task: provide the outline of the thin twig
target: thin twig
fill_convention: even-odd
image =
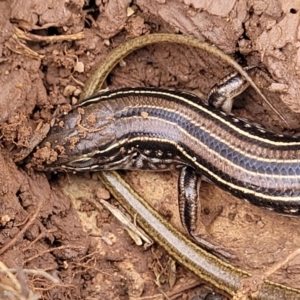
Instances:
[[[41,208],[43,204],[43,201],[40,201],[38,206],[36,210],[30,217],[27,223],[26,224],[18,234],[8,242],[5,246],[0,249],[0,255],[1,255],[5,252],[12,246],[15,244],[19,237],[23,235],[27,229],[31,226],[36,219]]]
[[[264,276],[267,277],[268,277],[274,273],[279,269],[285,265],[290,261],[300,254],[300,248],[298,248],[290,254],[283,260],[275,264],[264,272]]]
[[[51,275],[43,270],[39,269],[24,269],[10,268],[7,268],[0,270],[0,273],[8,273],[6,272],[14,273],[18,273],[21,269],[21,272],[25,273],[25,274],[42,276],[50,280],[54,283],[60,283],[60,280],[57,278]]]
[[[54,248],[51,248],[44,251],[40,252],[37,254],[31,257],[26,260],[24,260],[24,264],[25,264],[33,260],[34,259],[44,255],[44,254],[52,252],[57,250],[72,249],[83,249],[86,247],[80,246],[74,246],[68,245],[66,246],[62,246]]]
[[[19,29],[20,28],[15,27],[15,34],[18,38],[31,41],[35,41],[40,42],[40,41],[52,43],[55,42],[69,40],[67,41],[72,41],[81,39],[85,38],[84,32],[83,31],[75,34],[62,35],[54,36],[42,36],[29,33]]]

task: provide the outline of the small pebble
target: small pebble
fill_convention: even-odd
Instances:
[[[101,187],[99,187],[96,191],[96,195],[99,199],[108,200],[110,198],[110,194],[105,188]]]

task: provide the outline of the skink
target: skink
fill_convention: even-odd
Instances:
[[[157,228],[158,232],[153,231],[153,235],[155,235],[159,243],[166,247],[167,250],[186,266],[193,270],[197,274],[202,278],[215,285],[226,292],[231,295],[235,293],[239,286],[235,287],[230,284],[225,284],[222,278],[223,274],[223,269],[224,263],[213,256],[204,251],[202,251],[199,247],[192,245],[201,252],[201,257],[190,257],[192,261],[188,259],[183,255],[184,259],[180,260],[180,253],[184,250],[177,248],[174,244],[174,251],[171,251],[161,239],[162,235],[166,232],[161,228]],[[85,91],[84,96],[85,97],[89,96],[96,91],[97,87],[101,86],[107,74],[113,67],[116,63],[126,55],[136,49],[142,47],[147,44],[165,41],[181,43],[188,44],[193,39],[174,35],[162,35],[158,34],[150,36],[143,37],[132,42],[126,43],[125,48],[119,47],[111,54],[103,64],[101,64],[87,85],[86,93]],[[249,127],[251,125],[242,121],[243,120],[236,119],[237,121],[230,116],[222,116],[222,113],[218,112],[214,112],[212,116],[212,120],[218,125],[222,132],[226,134],[230,134],[233,138],[237,132],[245,139],[245,142],[249,142],[249,139],[260,143],[264,141],[265,137],[263,133],[264,129],[260,128],[252,128],[251,131]],[[295,290],[280,285],[272,284],[267,287],[260,290],[260,291],[264,296],[266,298],[258,298],[261,299],[280,299],[279,296],[282,293],[286,295],[286,298],[281,299],[300,299],[299,295],[299,291]],[[106,127],[100,128],[98,122],[96,128],[91,126],[93,117],[91,117],[87,124],[84,119],[86,116],[86,110],[83,115],[81,115],[80,119],[76,118],[78,127],[79,129],[78,133],[81,132],[85,140],[88,141],[87,135],[98,132],[99,135],[101,135],[101,131]],[[77,163],[81,164],[78,169],[84,169],[83,165],[85,159],[87,163],[93,155],[98,153],[91,153],[85,157],[81,156],[89,153],[90,149],[85,149],[87,153],[81,152],[83,151],[75,152],[79,149],[77,149],[76,134],[72,140],[75,156],[80,153],[75,159]],[[231,278],[236,278],[240,280],[245,276],[247,277],[246,273],[241,272],[237,269],[232,266],[229,266],[225,275]],[[63,141],[61,138],[57,139],[56,143],[53,135],[50,135],[50,139],[48,141],[54,142],[53,147],[57,146],[62,146],[61,151],[62,157],[58,159],[64,159],[64,153],[63,153],[65,146]],[[294,202],[292,206],[286,205],[291,203],[285,200],[284,205],[281,204],[279,208],[282,210],[287,210],[285,212],[296,213],[294,206]],[[194,265],[191,261],[197,262],[198,259],[206,266],[208,271],[207,276],[201,271],[197,272],[198,264]],[[270,189],[271,193],[268,195],[269,199],[264,199],[261,203],[262,206],[265,203],[275,203],[275,209],[277,204],[281,202],[277,199],[273,199],[272,191]],[[275,141],[271,141],[271,146],[279,143],[275,139],[281,139],[285,143],[297,143],[297,141],[287,141],[282,137],[274,137]],[[224,57],[227,57],[226,61],[235,68],[235,62],[233,61],[221,52],[220,58],[224,61]],[[174,231],[175,235],[186,244],[188,250],[189,249],[188,245],[190,245],[188,241]],[[55,161],[49,169],[56,166],[58,168],[65,164],[66,161],[62,162],[61,160],[55,164]],[[237,172],[240,172],[239,166],[239,162],[242,162],[242,160],[235,160],[232,166],[237,166]],[[115,184],[126,189],[127,187],[123,181],[116,181]],[[217,49],[210,46],[209,50],[211,54],[216,55],[216,53],[219,53]],[[223,144],[236,147],[230,143],[230,139],[225,139],[223,135]],[[142,110],[141,115],[146,121],[149,116],[147,112]],[[173,99],[179,96],[170,91],[165,91]],[[99,96],[93,97],[88,101],[93,104],[93,106],[97,104],[94,103]],[[185,107],[187,94],[182,93],[183,100],[182,102]],[[74,156],[69,159],[75,163],[70,165],[73,170],[76,163]],[[203,44],[198,41],[194,40],[194,42],[189,44],[194,46],[199,44]],[[243,69],[240,70],[238,65],[237,69],[247,78],[248,75],[243,73]],[[275,155],[280,154],[280,151],[269,151]],[[251,197],[255,197],[250,199],[258,199],[256,193],[254,192]],[[125,91],[120,91],[119,96],[123,97]],[[147,229],[151,231],[151,226],[155,224],[148,224]],[[228,119],[225,123],[220,122],[220,120],[224,120],[229,117],[231,120]],[[194,161],[194,156],[190,154],[191,161]],[[239,191],[243,192],[247,191],[244,187]],[[253,139],[253,133],[250,132],[255,131],[254,136],[259,137]],[[224,166],[218,165],[220,166],[219,170],[221,171]],[[141,223],[146,222],[142,217]],[[190,119],[190,123],[193,124],[193,119]],[[289,145],[281,145],[283,150],[284,147]],[[138,202],[143,200],[137,197]],[[211,260],[212,256],[214,259],[215,264]],[[123,195],[118,195],[121,201],[122,196]],[[157,218],[153,221],[159,223]],[[218,146],[218,138],[215,145]],[[229,184],[228,188],[230,191],[231,187]],[[222,129],[223,126],[224,126],[228,129]],[[270,172],[268,176],[273,176]],[[76,124],[76,120],[73,124],[75,126]],[[107,93],[114,97],[113,94]],[[295,157],[292,155],[291,160]],[[145,100],[145,96],[141,97]],[[236,122],[240,124],[236,126]],[[68,149],[72,152],[72,148]],[[287,165],[287,169],[291,169]],[[240,188],[240,184],[236,185]],[[262,158],[265,152],[263,151]],[[132,192],[132,191],[129,187],[129,191]],[[55,149],[57,150],[60,148],[58,147]],[[238,151],[234,153],[239,154]],[[211,265],[211,272],[209,270]],[[277,289],[281,292],[279,294]],[[216,158],[215,163],[218,161]],[[200,48],[204,48],[201,45]],[[45,146],[48,143],[44,143]],[[296,144],[292,145],[296,147]],[[261,163],[259,167],[262,167]],[[163,237],[167,239],[167,236]],[[190,254],[184,254],[188,256]],[[229,127],[226,127],[228,125],[229,123]],[[276,197],[279,195],[277,193]],[[235,279],[232,280],[235,282]],[[166,112],[165,110],[162,112]],[[228,124],[225,126],[224,124]],[[98,150],[102,148],[98,148]],[[277,155],[276,161],[278,157]],[[249,172],[246,174],[250,174]],[[104,182],[108,182],[104,180]],[[168,243],[172,243],[172,241]],[[226,156],[226,149],[225,154]],[[58,164],[63,163],[60,165]]]
[[[59,118],[52,128],[47,138],[39,146],[48,148],[56,157],[56,161],[41,161],[40,169],[52,171],[83,171],[116,170],[120,169],[161,171],[173,169],[182,170],[179,181],[180,192],[184,193],[186,184],[189,188],[188,193],[197,188],[189,185],[190,178],[202,174],[223,189],[256,205],[281,213],[296,215],[300,215],[300,139],[270,132],[243,119],[224,113],[201,102],[199,98],[189,93],[165,89],[145,88],[125,88],[93,95],[85,100],[67,115]]]

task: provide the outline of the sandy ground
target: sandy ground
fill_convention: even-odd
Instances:
[[[193,275],[177,265],[175,285],[170,284],[169,256],[156,244],[146,251],[135,245],[116,220],[103,208],[97,210],[89,201],[110,197],[93,174],[58,174],[28,173],[24,165],[14,163],[13,154],[28,146],[29,138],[35,130],[50,121],[55,108],[75,103],[86,80],[98,62],[102,61],[110,50],[130,38],[155,32],[183,33],[215,45],[231,56],[242,65],[264,65],[275,82],[265,94],[290,124],[290,130],[251,89],[239,97],[234,113],[250,119],[278,132],[298,132],[300,117],[299,89],[300,81],[299,19],[300,1],[237,1],[233,0],[213,1],[142,1],[113,0],[90,2],[81,0],[61,1],[10,0],[0,2],[0,70],[1,90],[0,113],[1,146],[0,161],[0,263],[5,275],[0,276],[0,299],[34,299],[32,294],[40,295],[40,299],[160,299],[190,299],[195,295],[211,290]],[[239,258],[231,262],[259,276],[298,248],[300,243],[300,220],[274,214],[238,200],[205,182],[201,189],[202,219],[208,239],[223,246]],[[232,70],[220,62],[194,49],[170,44],[159,44],[142,49],[130,55],[121,66],[116,66],[106,82],[111,89],[128,86],[149,86],[201,91],[206,94],[212,86]],[[181,230],[177,214],[176,173],[159,174],[128,171],[127,180],[163,214]],[[300,288],[300,257],[297,256],[269,277],[277,282]],[[55,282],[42,274],[26,275],[25,269],[42,269],[60,282]],[[18,279],[14,282],[5,267],[18,270]]]

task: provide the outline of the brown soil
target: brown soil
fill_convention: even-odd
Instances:
[[[176,284],[169,286],[168,255],[157,245],[146,251],[135,245],[116,220],[102,207],[99,212],[90,201],[109,197],[93,174],[71,174],[47,175],[40,173],[28,174],[24,166],[13,163],[13,153],[29,146],[29,137],[44,123],[49,122],[56,108],[68,109],[77,99],[84,83],[97,63],[103,60],[110,50],[130,38],[154,32],[167,32],[188,34],[215,45],[244,65],[262,64],[269,72],[276,83],[265,94],[288,121],[293,131],[297,130],[300,118],[299,92],[300,88],[299,15],[300,1],[250,1],[225,0],[221,1],[132,1],[118,0],[89,2],[81,0],[62,1],[0,0],[0,73],[1,87],[0,116],[1,140],[0,167],[0,260],[4,265],[0,264],[0,299],[34,299],[32,293],[40,295],[40,299],[125,299],[132,298],[163,299],[165,293],[172,299],[189,299],[194,295],[208,291],[196,277],[179,266],[176,271]],[[213,243],[222,245],[239,258],[233,264],[260,275],[298,249],[300,242],[300,219],[280,216],[245,203],[204,182],[201,191],[202,221]],[[106,82],[111,89],[128,86],[149,86],[201,91],[207,93],[212,86],[232,70],[226,65],[193,49],[176,45],[160,44],[141,49],[125,59],[126,64],[115,68]],[[181,229],[177,214],[176,173],[157,174],[128,172],[127,179],[162,213]],[[239,107],[233,113],[251,119],[277,132],[287,132],[284,124],[251,89],[239,97]],[[300,289],[300,256],[296,257],[271,275],[270,279]],[[26,270],[45,270],[53,279],[46,278],[41,272],[31,275]],[[8,272],[5,267],[17,270],[18,278],[14,281],[15,271]]]

